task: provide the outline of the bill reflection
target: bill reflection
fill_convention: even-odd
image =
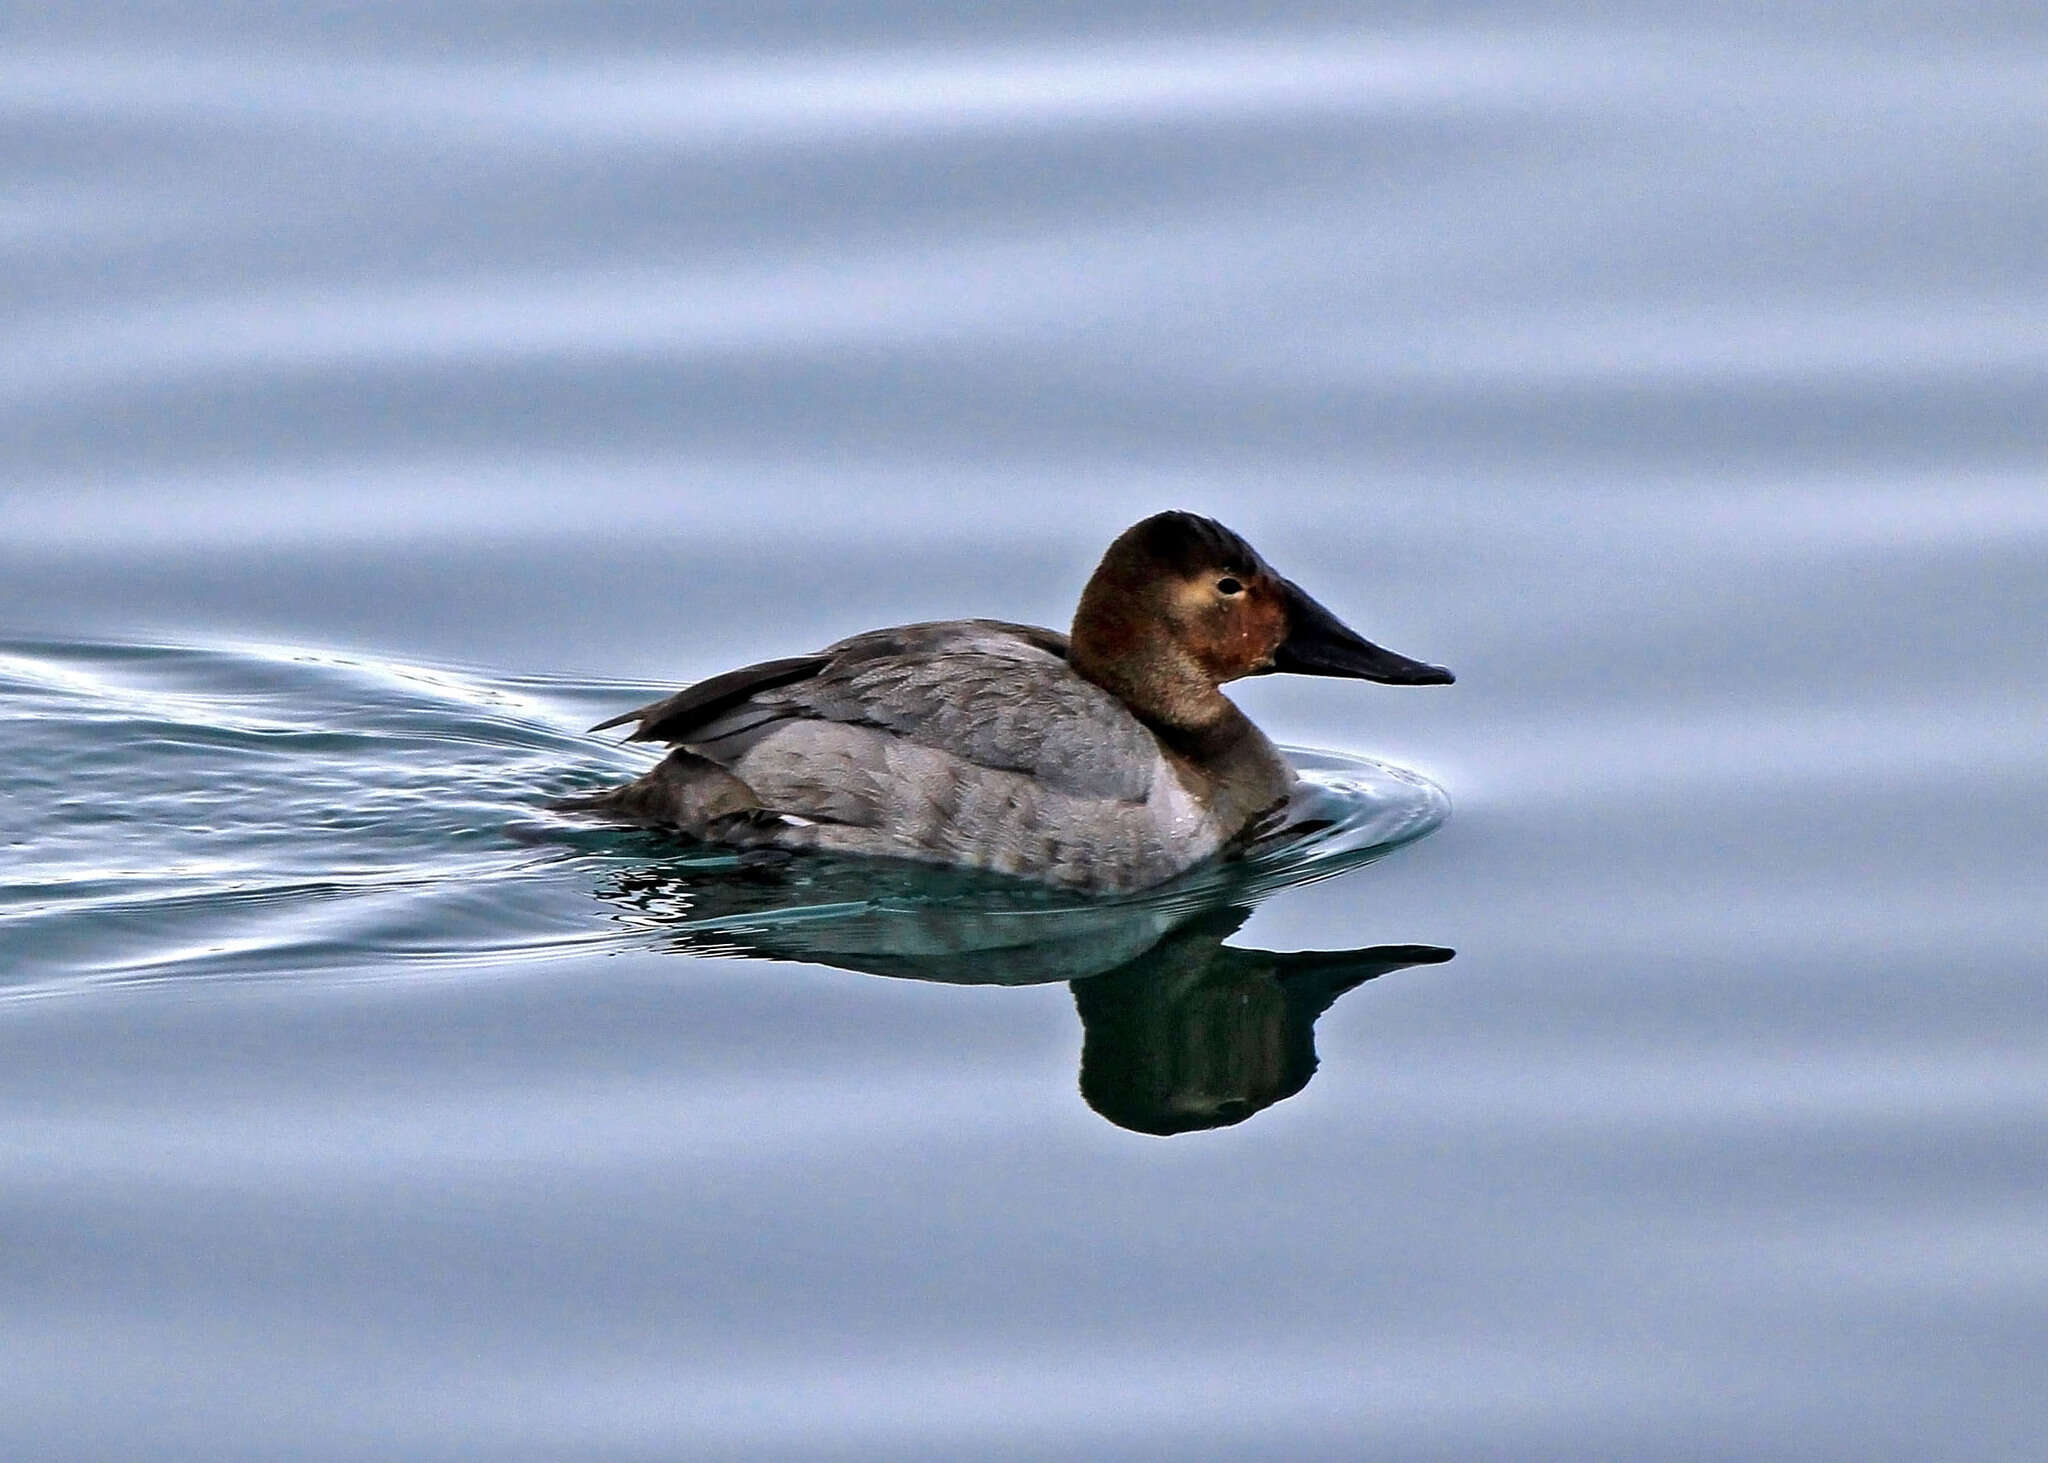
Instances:
[[[1191,923],[1133,961],[1111,972],[1072,983],[1083,1028],[1080,1087],[1088,1106],[1119,1127],[1161,1136],[1233,1125],[1302,1090],[1317,1069],[1314,1024],[1342,995],[1379,976],[1406,967],[1447,962],[1455,952],[1428,945],[1393,945],[1334,951],[1275,952],[1234,947],[1222,942],[1248,918],[1249,908],[1227,908]]]

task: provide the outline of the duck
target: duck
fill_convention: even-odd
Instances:
[[[924,622],[858,633],[811,654],[772,659],[716,675],[590,728],[593,734],[634,723],[625,740],[669,745],[665,759],[628,784],[557,803],[556,807],[737,849],[909,859],[1006,875],[1088,894],[1123,894],[1152,887],[1227,851],[1288,797],[1297,775],[1272,741],[1220,689],[1233,680],[1276,672],[1399,685],[1452,684],[1452,672],[1372,644],[1266,562],[1242,536],[1208,516],[1168,510],[1131,525],[1110,544],[1082,591],[1069,632],[987,618]]]

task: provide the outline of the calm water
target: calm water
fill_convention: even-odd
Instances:
[[[924,7],[136,4],[11,15],[0,59],[0,1421],[0,1454],[34,1458],[2036,1459],[2048,1411],[2048,232],[2048,26],[2037,7],[1277,6]],[[1214,512],[1372,638],[1459,671],[1444,691],[1272,678],[1238,699],[1312,767],[1314,784],[1246,866],[1101,911],[1007,887],[826,864],[746,869],[550,816],[545,800],[645,764],[579,729],[670,684],[879,624],[968,613],[1063,624],[1095,554],[1124,523],[1167,505]]]

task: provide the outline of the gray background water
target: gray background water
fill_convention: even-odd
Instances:
[[[961,991],[826,969],[646,953],[448,967],[343,957],[239,980],[94,980],[91,949],[0,1017],[0,1450],[21,1458],[2039,1458],[2048,1428],[2048,1009],[2043,874],[2048,848],[2048,23],[2038,5],[1338,5],[836,6],[42,5],[9,15],[0,62],[0,629],[48,637],[304,645],[529,673],[681,680],[876,624],[973,612],[1062,624],[1094,554],[1128,520],[1167,505],[1215,512],[1371,636],[1460,672],[1450,692],[1262,681],[1240,700],[1281,737],[1384,755],[1437,777],[1459,805],[1449,828],[1379,867],[1274,900],[1239,938],[1275,949],[1432,941],[1459,958],[1375,982],[1323,1018],[1316,1083],[1240,1127],[1160,1141],[1109,1128],[1073,1092],[1078,1023],[1064,987]],[[147,863],[151,829],[121,824],[109,860]]]

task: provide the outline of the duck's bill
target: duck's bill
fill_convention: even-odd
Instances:
[[[1363,679],[1387,684],[1408,685],[1453,684],[1455,675],[1445,667],[1417,661],[1363,639],[1295,585],[1288,584],[1291,631],[1274,656],[1275,672]]]

